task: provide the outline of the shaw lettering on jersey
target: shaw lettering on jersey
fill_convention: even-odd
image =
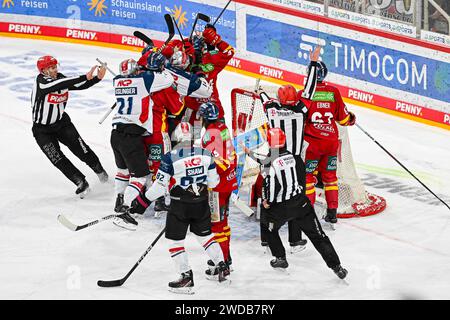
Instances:
[[[67,92],[63,94],[54,94],[52,93],[48,95],[48,99],[47,100],[49,103],[56,104],[62,103],[67,101],[69,93]]]
[[[188,167],[196,167],[200,165],[201,164],[201,160],[203,160],[199,157],[194,157],[196,158],[192,158],[184,161],[185,166]]]
[[[204,168],[203,166],[200,166],[192,168],[187,168],[186,171],[186,175],[189,176],[203,175],[204,173]]]
[[[130,87],[128,88],[116,88],[115,90],[115,94],[116,96],[129,95],[136,95],[137,93],[137,87]]]

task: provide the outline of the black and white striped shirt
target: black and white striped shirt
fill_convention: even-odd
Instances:
[[[282,149],[271,149],[267,157],[253,152],[250,152],[249,156],[262,165],[262,175],[264,179],[263,188],[263,199],[271,203],[275,202],[280,203],[287,201],[302,193],[303,189],[299,178],[305,173],[301,166],[296,166],[296,160],[292,154],[284,148]]]
[[[307,106],[314,94],[317,84],[317,62],[311,62],[304,90],[301,97],[294,106],[282,106],[279,101],[271,99],[265,92],[260,93],[261,100],[264,106],[270,127],[275,128],[277,127],[282,129],[286,136],[286,146],[288,151],[297,156],[301,154],[303,145],[304,131],[304,126],[306,119],[306,114],[308,110]]]
[[[95,76],[92,80],[87,80],[86,75],[75,77],[66,77],[59,72],[56,79],[40,74],[36,78],[33,88],[31,99],[33,123],[44,125],[49,125],[58,121],[62,118],[69,96],[69,90],[81,90],[89,88],[101,80]]]

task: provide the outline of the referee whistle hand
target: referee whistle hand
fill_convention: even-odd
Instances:
[[[314,61],[317,62],[320,56],[321,50],[322,47],[319,45],[315,47],[313,51],[310,51],[310,61]]]
[[[106,73],[106,64],[103,65],[99,67],[98,66],[97,76],[101,81],[104,77]]]
[[[86,73],[87,80],[92,80],[94,76],[93,77],[94,72],[97,68],[97,66],[93,66],[87,74]]]

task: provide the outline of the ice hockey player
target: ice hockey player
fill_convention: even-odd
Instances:
[[[37,66],[39,73],[34,84],[32,94],[32,115],[33,125],[32,129],[33,135],[40,148],[51,162],[57,168],[71,181],[77,186],[76,192],[82,199],[89,191],[89,185],[84,176],[61,151],[59,142],[66,145],[72,153],[85,163],[95,172],[102,183],[108,181],[108,176],[96,155],[81,137],[65,110],[69,97],[69,91],[82,90],[89,88],[102,80],[106,71],[106,67],[93,66],[87,74],[74,77],[67,77],[58,71],[58,60],[52,56],[43,56],[38,59]],[[97,69],[97,76],[93,75]]]
[[[259,90],[261,100],[271,127],[278,127],[282,129],[286,136],[286,146],[288,151],[293,154],[300,172],[305,172],[304,153],[302,159],[304,125],[306,120],[308,108],[307,107],[311,102],[317,83],[317,69],[319,65],[318,61],[322,47],[318,46],[310,54],[310,65],[303,93],[304,94],[297,98],[297,90],[291,85],[284,85],[279,88],[277,92],[277,99],[271,99],[263,90]],[[302,237],[300,229],[295,225],[296,221],[292,220],[288,222],[289,240],[291,248],[291,253],[299,252],[305,249],[306,241]],[[305,191],[305,176],[299,176],[298,179],[301,186],[303,195]],[[263,244],[267,243],[265,240],[265,235],[261,227],[261,239]],[[261,188],[259,183],[254,188]],[[260,177],[259,182],[263,182]],[[259,192],[254,190],[255,194]]]
[[[344,279],[348,271],[342,267],[338,256],[329,239],[323,231],[312,206],[309,200],[302,192],[302,188],[298,177],[306,175],[304,169],[297,165],[294,157],[286,148],[286,136],[280,128],[270,128],[267,137],[270,150],[267,158],[256,157],[254,152],[244,148],[245,153],[263,165],[262,173],[264,178],[263,187],[263,201],[261,211],[262,226],[265,230],[269,247],[274,258],[269,264],[276,269],[286,269],[289,265],[286,259],[286,252],[279,235],[279,230],[288,220],[295,220],[302,230],[310,240],[321,255],[328,267],[332,269],[339,278]]]
[[[336,217],[338,205],[338,179],[336,174],[337,166],[337,155],[339,147],[339,133],[336,123],[343,126],[351,126],[355,124],[356,117],[353,113],[348,111],[343,101],[339,91],[336,87],[323,83],[328,72],[325,63],[320,61],[318,67],[318,83],[315,94],[309,107],[308,115],[305,128],[305,140],[307,145],[306,154],[306,193],[313,205],[315,202],[315,187],[317,179],[314,173],[317,171],[320,173],[324,188],[327,205],[327,213],[325,217],[325,221],[331,223],[337,223]],[[301,91],[297,94],[301,95],[305,93]]]
[[[222,282],[227,280],[225,272],[227,268],[220,247],[215,240],[215,236],[211,234],[211,216],[208,198],[208,188],[215,188],[219,182],[219,178],[213,156],[208,150],[193,146],[193,134],[191,125],[185,121],[178,125],[173,134],[173,138],[178,142],[177,146],[169,153],[163,156],[155,181],[149,189],[135,200],[132,207],[132,212],[142,212],[150,203],[164,194],[172,178],[176,181],[170,191],[171,203],[169,211],[166,217],[166,229],[165,236],[171,242],[169,251],[177,271],[182,276],[177,280],[169,282],[169,290],[176,293],[184,293],[189,294],[193,293],[194,282],[193,273],[188,261],[188,257],[184,247],[184,243],[188,228],[196,237],[198,241],[203,247],[217,270],[217,281]]]
[[[230,244],[231,232],[228,221],[230,198],[233,192],[237,187],[236,173],[237,157],[231,138],[230,132],[225,124],[219,120],[219,108],[212,102],[207,102],[200,106],[199,113],[203,120],[203,123],[206,130],[202,138],[202,147],[210,151],[214,157],[220,179],[219,184],[212,190],[210,202],[217,212],[212,212],[212,231],[215,235],[215,240],[220,244],[223,254],[225,262],[228,268],[226,272],[229,273],[232,261],[230,254]],[[214,269],[208,269],[206,272],[211,275]],[[208,261],[208,265],[213,265],[212,261]]]
[[[196,60],[194,65],[191,70],[195,73],[204,73],[208,82],[213,84],[213,93],[209,99],[193,98],[186,98],[186,106],[194,111],[193,116],[190,121],[192,125],[195,120],[195,116],[201,104],[205,102],[213,102],[219,109],[219,120],[224,122],[224,110],[221,103],[217,86],[217,81],[219,73],[223,70],[234,55],[234,48],[221,38],[213,25],[207,24],[202,34],[198,34],[193,37],[194,47],[196,51]]]
[[[171,142],[168,130],[168,113],[177,115],[182,111],[184,106],[180,96],[177,91],[177,86],[174,80],[171,86],[151,93],[149,98],[151,102],[149,111],[152,116],[152,131],[148,131],[144,138],[144,142],[147,151],[150,167],[151,181],[155,179],[156,173],[159,167],[162,155],[163,155],[171,150]],[[162,63],[155,72],[161,72],[164,68],[164,73],[171,74],[166,68],[167,59],[160,53],[158,53],[154,50],[150,50],[147,54],[145,54],[139,59],[138,64],[142,70],[148,69],[148,59],[150,56],[157,55],[160,57]],[[165,202],[165,197],[163,196],[156,200],[154,206],[154,214],[156,218],[160,217],[162,213],[168,211],[168,207]]]
[[[115,187],[117,194],[115,211],[123,214],[112,222],[118,226],[132,230],[136,229],[137,223],[128,213],[129,206],[142,190],[148,181],[150,173],[143,139],[143,135],[147,133],[159,132],[160,127],[155,127],[155,114],[151,108],[158,104],[155,97],[157,92],[162,92],[173,85],[173,78],[170,73],[163,70],[165,61],[165,57],[156,52],[151,53],[148,58],[144,69],[140,69],[133,59],[124,60],[120,64],[120,75],[116,76],[113,81],[117,103],[117,111],[112,120],[111,144],[114,154],[117,171]]]

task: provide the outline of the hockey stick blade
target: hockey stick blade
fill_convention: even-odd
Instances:
[[[125,282],[124,279],[119,279],[121,280],[109,280],[111,281],[98,280],[97,285],[100,287],[116,287],[120,286]]]
[[[141,32],[137,30],[133,32],[133,34],[134,36],[140,39],[148,45],[153,46],[154,46],[154,44],[153,40],[148,37],[148,36]]]
[[[63,215],[58,215],[57,220],[64,226],[69,229],[73,231],[77,231],[78,226],[77,226],[71,222]]]
[[[175,30],[173,22],[172,17],[170,14],[165,14],[164,17],[165,20],[168,28],[168,32],[171,37],[170,36],[170,40],[175,34]]]
[[[210,17],[204,14],[200,13],[198,13],[198,17],[199,19],[204,21],[208,23],[210,22]]]
[[[248,217],[249,217],[253,216],[254,212],[253,210],[246,205],[243,201],[238,198],[239,199],[236,199],[234,203],[235,207],[239,209],[242,212]]]

